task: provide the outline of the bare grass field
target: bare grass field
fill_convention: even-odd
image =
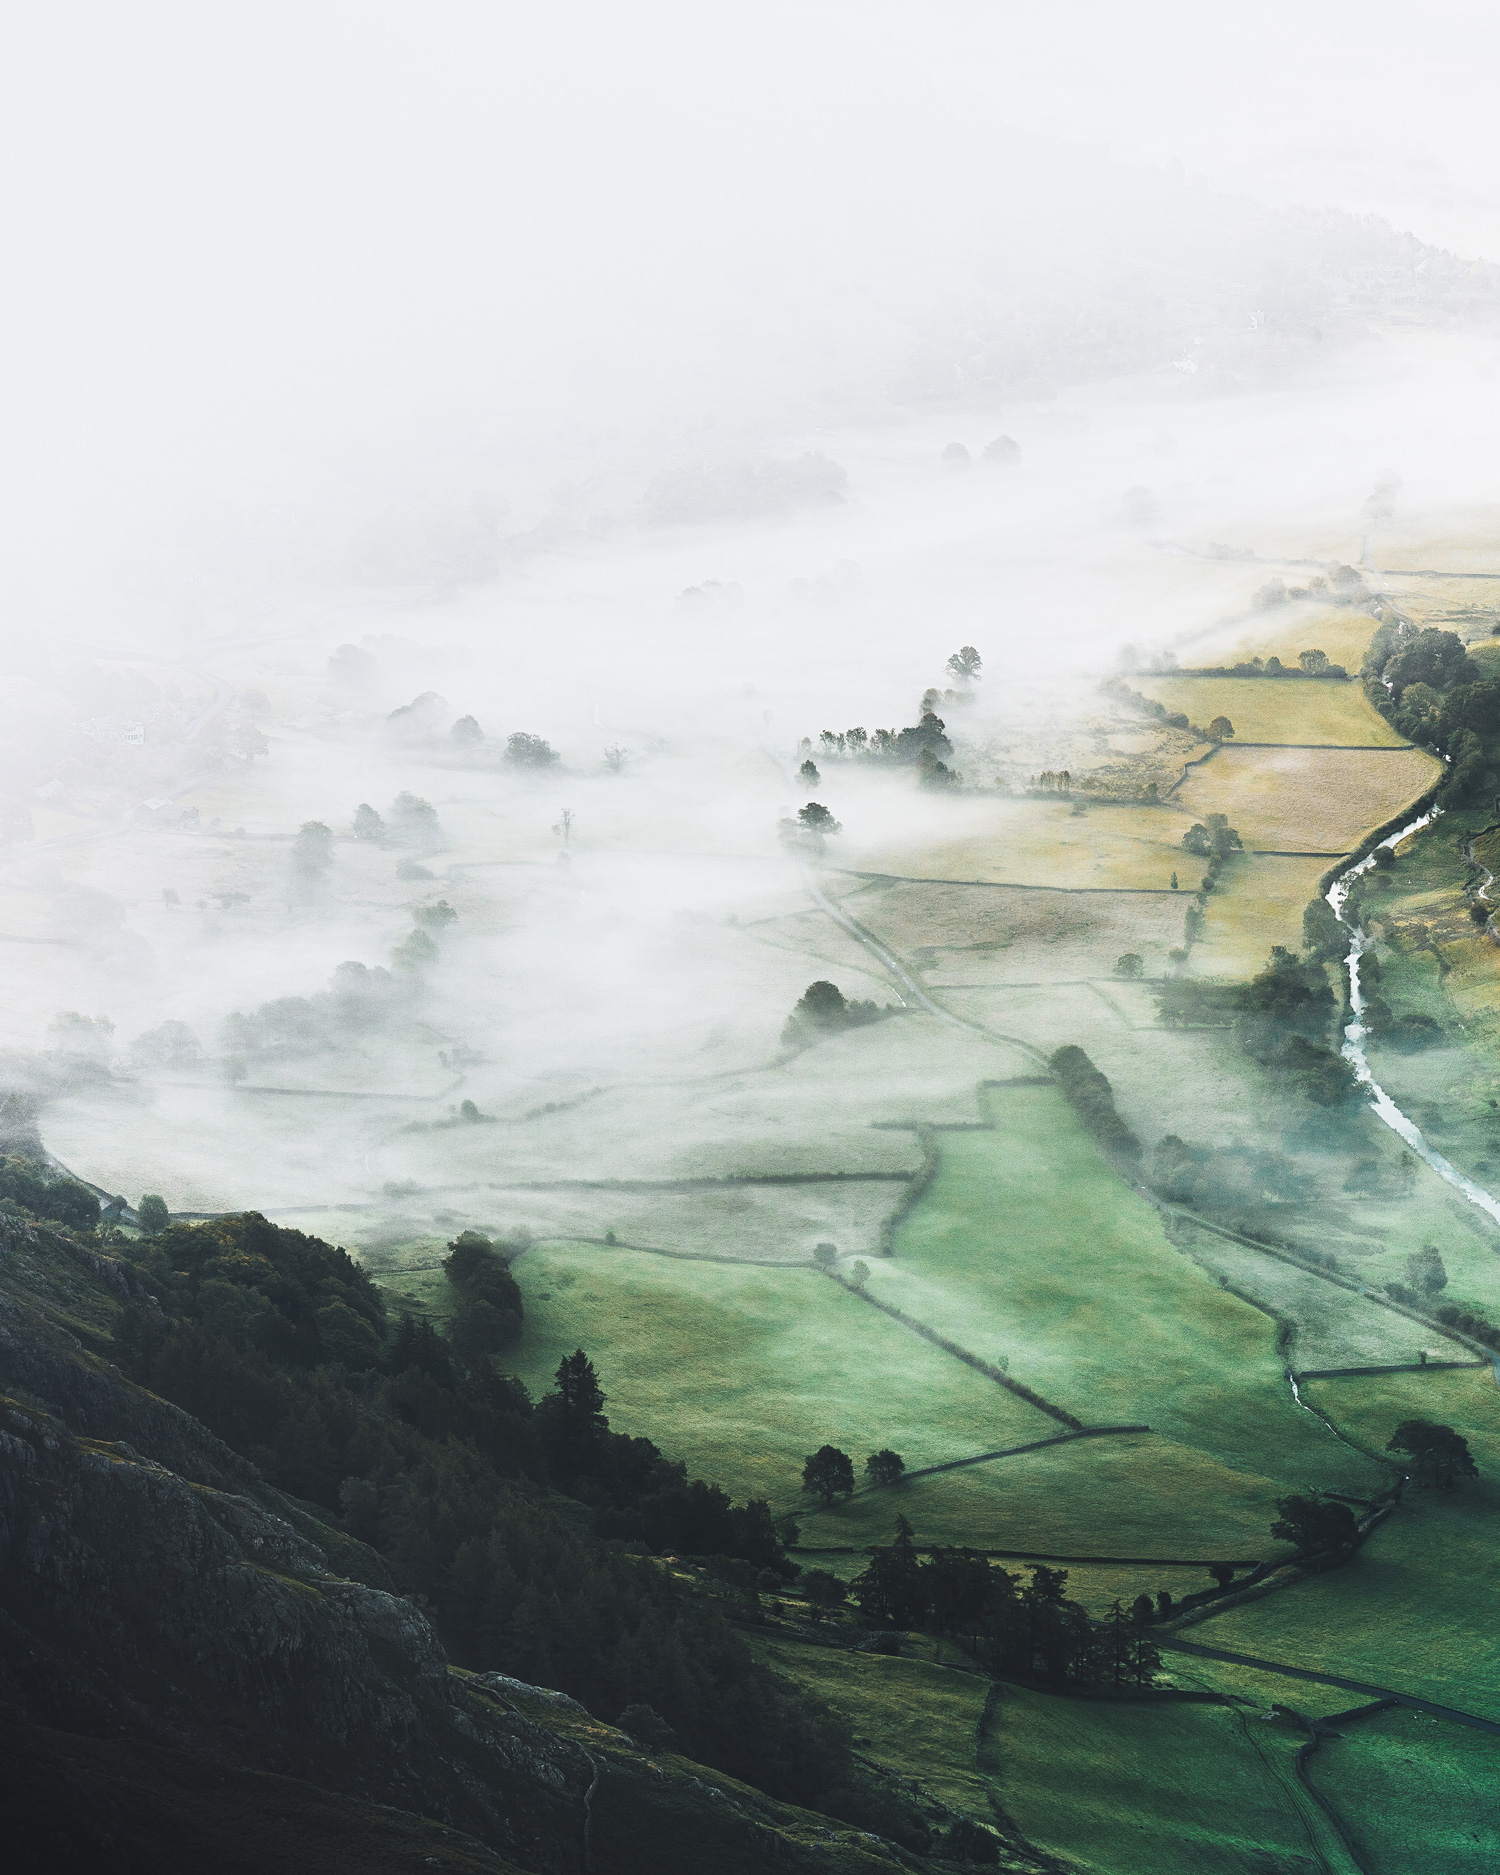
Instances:
[[[1375,629],[1375,620],[1361,608],[1300,603],[1261,614],[1252,623],[1241,621],[1196,640],[1181,654],[1184,662],[1199,665],[1229,665],[1258,656],[1265,659],[1275,655],[1286,664],[1295,664],[1302,650],[1322,649],[1332,662],[1341,664],[1354,676],[1359,672]]]
[[[980,1754],[980,1765],[995,1777],[1000,1801],[1030,1840],[1076,1869],[1106,1875],[1247,1875],[1257,1871],[1345,1867],[1327,1823],[1297,1785],[1291,1769],[1296,1748],[1306,1740],[1300,1729],[1258,1727],[1239,1712],[1214,1703],[1085,1701],[1008,1686],[1002,1692]]]
[[[1500,1740],[1455,1724],[1435,1724],[1428,1716],[1404,1707],[1345,1724],[1308,1766],[1316,1788],[1331,1800],[1349,1825],[1371,1875],[1409,1875],[1426,1868],[1441,1869],[1444,1875],[1490,1875],[1500,1860],[1500,1813],[1494,1799],[1500,1772]]]
[[[1359,681],[1177,676],[1153,676],[1136,680],[1144,693],[1163,703],[1169,711],[1186,713],[1192,722],[1204,727],[1216,716],[1225,715],[1233,724],[1237,743],[1404,746],[1405,741],[1367,700]]]
[[[1364,836],[1420,796],[1442,771],[1437,759],[1417,749],[1368,752],[1326,749],[1237,749],[1228,744],[1206,762],[1190,770],[1175,798],[1199,819],[1210,812],[1224,812],[1249,848],[1341,854],[1354,848]]]

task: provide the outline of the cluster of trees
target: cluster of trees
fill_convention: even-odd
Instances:
[[[1153,719],[1165,727],[1187,730],[1191,727],[1187,714],[1180,712],[1169,712],[1163,704],[1133,689],[1118,676],[1104,679],[1101,688],[1102,692],[1125,707]]]
[[[1414,1053],[1441,1042],[1444,1038],[1442,1027],[1431,1017],[1421,1012],[1406,1012],[1397,1017],[1381,992],[1383,969],[1379,956],[1372,948],[1362,953],[1358,964],[1363,1005],[1362,1021],[1369,1034],[1385,1045],[1406,1053]]]
[[[1410,1457],[1413,1461],[1419,1481],[1423,1486],[1452,1489],[1458,1478],[1477,1476],[1477,1467],[1464,1437],[1448,1426],[1423,1419],[1403,1421],[1395,1430],[1385,1449]]]
[[[1316,1555],[1348,1548],[1357,1542],[1359,1533],[1357,1520],[1347,1505],[1335,1499],[1294,1493],[1276,1500],[1277,1519],[1271,1524],[1271,1535],[1278,1540],[1294,1544],[1299,1555]]]
[[[426,932],[416,931],[393,954],[394,971],[349,960],[335,968],[328,989],[307,997],[285,997],[272,1000],[247,1013],[236,1011],[225,1018],[218,1031],[221,1047],[231,1060],[249,1055],[289,1055],[342,1046],[352,1032],[376,1027],[403,1005],[408,993],[399,968],[418,966],[436,956],[436,947]]]
[[[1170,1133],[1159,1140],[1151,1156],[1150,1181],[1154,1189],[1173,1201],[1213,1211],[1232,1211],[1247,1206],[1294,1202],[1305,1195],[1306,1182],[1291,1159],[1283,1154],[1244,1148],[1211,1149],[1190,1144]]]
[[[58,1222],[80,1230],[92,1230],[99,1224],[100,1204],[95,1194],[76,1180],[57,1173],[40,1160],[24,1155],[8,1155],[0,1159],[0,1210],[12,1212],[24,1211],[40,1219]]]
[[[924,709],[916,726],[868,731],[859,726],[842,732],[821,731],[819,741],[823,761],[862,760],[916,768],[922,785],[941,789],[959,787],[962,777],[946,765],[954,752],[943,721],[931,708]],[[812,756],[812,742],[805,738],[797,751],[806,763]]]
[[[805,1459],[802,1472],[802,1491],[821,1496],[826,1507],[831,1507],[837,1497],[851,1495],[856,1487],[853,1461],[849,1455],[830,1444],[825,1444]],[[889,1447],[868,1455],[865,1464],[865,1472],[872,1486],[887,1487],[900,1483],[906,1471],[905,1459]]]
[[[380,1292],[342,1251],[253,1215],[173,1227],[137,1251],[139,1272],[161,1309],[125,1308],[116,1327],[116,1359],[130,1376],[195,1415],[280,1488],[318,1507],[325,1521],[378,1552],[366,1567],[425,1608],[457,1663],[562,1689],[611,1722],[635,1704],[660,1713],[687,1753],[792,1801],[829,1805],[849,1790],[850,1758],[845,1729],[751,1658],[714,1600],[695,1593],[640,1552],[658,1550],[729,1558],[761,1580],[794,1577],[764,1502],[735,1506],[717,1486],[690,1479],[649,1440],[612,1432],[594,1367],[580,1350],[559,1365],[555,1390],[536,1403],[486,1355],[467,1354],[423,1319],[387,1320]],[[471,1239],[452,1246],[449,1274],[464,1299],[498,1293],[485,1244]],[[591,1534],[547,1508],[546,1493],[559,1490],[587,1508]],[[341,1551],[341,1567],[359,1568],[357,1556]]]
[[[1103,1622],[1093,1623],[1084,1606],[1066,1597],[1067,1571],[1036,1564],[1025,1581],[973,1549],[939,1546],[922,1555],[906,1517],[897,1515],[893,1543],[867,1549],[868,1566],[847,1586],[827,1571],[805,1571],[801,1587],[817,1611],[828,1612],[851,1600],[865,1621],[886,1629],[915,1629],[946,1634],[968,1646],[991,1672],[1095,1687],[1151,1686],[1160,1665],[1160,1654],[1147,1629],[1156,1611],[1145,1596],[1128,1612],[1117,1599]]]
[[[1438,794],[1445,806],[1486,802],[1500,792],[1500,680],[1484,676],[1457,633],[1430,627],[1419,630],[1397,617],[1387,616],[1374,634],[1364,668],[1367,695],[1409,739],[1436,747],[1448,757],[1448,773]]]
[[[782,1031],[782,1044],[789,1047],[801,1047],[853,1028],[866,1026],[898,1013],[893,1005],[878,1006],[873,1000],[848,1000],[834,983],[820,979],[809,985],[793,1009]]]
[[[1098,1143],[1106,1150],[1131,1160],[1139,1159],[1142,1151],[1140,1141],[1116,1110],[1110,1082],[1080,1047],[1066,1044],[1050,1057],[1049,1065],[1070,1104]]]
[[[484,1234],[465,1230],[453,1243],[443,1263],[444,1275],[458,1298],[449,1335],[460,1358],[468,1362],[496,1354],[520,1341],[524,1323],[524,1305],[520,1288],[510,1270],[508,1260]],[[472,1102],[465,1102],[476,1123],[480,1117]]]
[[[1290,679],[1313,678],[1347,682],[1348,674],[1346,668],[1331,661],[1321,649],[1311,649],[1300,652],[1296,666],[1287,666],[1275,655],[1263,660],[1258,657],[1227,667],[1208,667],[1188,673],[1195,676],[1246,678],[1264,677]]]
[[[1430,1304],[1447,1285],[1448,1275],[1441,1255],[1436,1246],[1428,1244],[1406,1257],[1407,1282],[1388,1281],[1384,1285],[1385,1291],[1396,1301],[1408,1306]]]
[[[383,845],[396,845],[429,853],[437,851],[446,843],[435,809],[426,800],[406,790],[397,795],[384,818],[369,803],[359,803],[353,816],[352,833],[356,840]]]
[[[1196,823],[1183,833],[1181,844],[1185,852],[1209,860],[1211,873],[1231,855],[1243,851],[1243,843],[1239,832],[1228,825],[1227,816],[1220,814],[1208,814],[1203,823]],[[1233,734],[1231,726],[1228,733]]]
[[[1473,1338],[1500,1352],[1500,1330],[1482,1314],[1462,1309],[1452,1304],[1446,1304],[1436,1310],[1436,1319],[1447,1326],[1454,1327]]]
[[[1251,602],[1256,609],[1265,610],[1292,601],[1314,598],[1330,604],[1357,604],[1367,591],[1362,575],[1353,567],[1340,563],[1333,568],[1328,576],[1314,576],[1305,587],[1297,586],[1290,587],[1280,578],[1272,578],[1253,594]]]
[[[1301,958],[1283,946],[1273,946],[1266,967],[1247,984],[1206,984],[1182,977],[1165,982],[1155,991],[1164,1024],[1182,1027],[1233,1027],[1245,1052],[1263,1064],[1287,1074],[1296,1088],[1317,1105],[1334,1108],[1350,1099],[1358,1087],[1353,1068],[1338,1053],[1324,1045],[1338,1005],[1318,955]]]

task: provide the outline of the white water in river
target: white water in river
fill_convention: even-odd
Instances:
[[[1372,1107],[1380,1119],[1404,1140],[1436,1173],[1500,1224],[1500,1201],[1457,1169],[1428,1143],[1414,1121],[1404,1113],[1374,1079],[1364,1048],[1367,1031],[1362,1021],[1364,1007],[1358,965],[1369,941],[1363,930],[1345,917],[1344,908],[1352,881],[1374,865],[1375,851],[1341,874],[1327,892],[1327,902],[1350,934],[1350,947],[1345,960],[1349,981],[1352,1020],[1346,1027],[1341,1054],[1351,1063],[1361,1084],[1368,1090]],[[1378,844],[1389,849],[1429,825],[1443,812],[1436,807]]]

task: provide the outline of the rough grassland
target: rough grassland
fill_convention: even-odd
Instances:
[[[1228,744],[1206,762],[1190,770],[1174,799],[1199,818],[1213,811],[1226,813],[1248,847],[1301,852],[1343,853],[1422,794],[1442,772],[1436,759],[1419,750],[1373,753],[1327,749],[1237,749]]]
[[[786,1509],[798,1503],[802,1458],[827,1441],[851,1453],[860,1467],[868,1452],[890,1444],[914,1467],[1047,1437],[1062,1428],[1037,1410],[905,1329],[810,1268],[783,1270],[671,1260],[625,1250],[543,1245],[515,1265],[526,1304],[526,1333],[514,1366],[535,1394],[548,1388],[560,1358],[581,1345],[595,1362],[608,1397],[607,1411],[615,1429],[654,1437],[675,1457],[737,1495],[764,1496]]]
[[[868,1288],[988,1359],[1009,1358],[1011,1373],[1091,1425],[1148,1423],[1158,1436],[1204,1453],[1270,1488],[1274,1479],[1357,1490],[1376,1481],[1369,1465],[1340,1447],[1289,1396],[1270,1318],[1227,1292],[1167,1241],[1156,1210],[1112,1172],[1055,1087],[1045,1084],[996,1087],[985,1091],[994,1129],[937,1135],[943,1158],[936,1178],[896,1234],[894,1259],[874,1265]]]
[[[990,1683],[982,1675],[915,1659],[851,1653],[842,1649],[804,1643],[756,1630],[745,1630],[745,1638],[760,1657],[846,1717],[865,1751],[886,1767],[918,1780],[953,1807],[987,1817],[989,1782],[975,1770],[976,1741]]]
[[[1349,1826],[1371,1875],[1424,1875],[1427,1870],[1442,1870],[1444,1875],[1490,1875],[1500,1861],[1500,1807],[1495,1800],[1500,1781],[1500,1740],[1454,1724],[1441,1724],[1408,1709],[1395,1709],[1343,1726],[1340,1738],[1325,1745],[1308,1766],[1315,1785],[1335,1805]]]
[[[1311,1803],[1299,1793],[1292,1772],[1293,1745],[1304,1741],[1287,1728],[1263,1726],[1224,1705],[1197,1701],[1103,1704],[1007,1688],[1003,1689],[980,1752],[980,1765],[995,1777],[1001,1802],[1028,1839],[1080,1869],[1104,1875],[1238,1875],[1327,1868],[1328,1830]],[[1341,1872],[1348,1866],[1340,1856],[1330,1865]]]
[[[1305,1394],[1344,1427],[1381,1447],[1402,1418],[1428,1417],[1454,1426],[1468,1438],[1482,1475],[1447,1492],[1408,1488],[1403,1506],[1373,1536],[1352,1563],[1193,1626],[1185,1638],[1296,1666],[1344,1675],[1500,1720],[1500,1632],[1483,1616],[1500,1594],[1500,1550],[1495,1541],[1500,1506],[1500,1394],[1492,1371],[1486,1369],[1310,1382]]]
[[[1317,893],[1318,882],[1330,863],[1327,859],[1276,858],[1245,855],[1237,858],[1221,872],[1219,888],[1210,896],[1203,935],[1192,951],[1191,971],[1197,976],[1243,980],[1264,967],[1272,945],[1281,944],[1295,950],[1301,948],[1305,907]],[[1193,884],[1201,875],[1194,870]]]
[[[907,841],[843,843],[839,863],[854,870],[933,880],[1003,881],[1074,888],[1168,889],[1170,874],[1178,862],[1178,840],[1189,821],[1172,810],[1093,803],[1077,816],[1068,801],[963,797],[951,804],[944,826]]]
[[[1406,742],[1371,705],[1358,682],[1154,676],[1137,681],[1144,693],[1205,728],[1215,715],[1226,715],[1234,725],[1236,741],[1265,743],[1400,746]]]

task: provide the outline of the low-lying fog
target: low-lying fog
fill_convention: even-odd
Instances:
[[[1293,561],[1377,565],[1387,553],[1474,554],[1493,514],[1500,348],[1474,325],[1496,294],[1490,270],[1353,221],[1275,216],[1169,177],[997,129],[1004,174],[979,174],[981,112],[928,77],[905,84],[890,43],[857,48],[867,88],[832,86],[837,37],[820,14],[801,88],[776,73],[777,14],[745,75],[717,74],[732,122],[768,142],[763,162],[741,161],[704,95],[642,122],[674,89],[658,69],[639,98],[607,80],[608,34],[573,66],[563,37],[444,14],[410,83],[438,149],[403,171],[416,134],[393,107],[406,21],[349,14],[351,89],[325,123],[284,73],[272,85],[289,137],[219,70],[172,122],[208,138],[206,168],[158,122],[127,131],[125,174],[158,186],[154,276],[112,231],[100,250],[123,293],[90,312],[68,222],[104,236],[89,178],[133,221],[98,140],[32,202],[34,250],[52,259],[28,314],[42,369],[11,465],[15,498],[0,767],[0,1036],[7,1084],[36,1094],[50,1150],[100,1186],[198,1211],[251,1205],[378,1246],[473,1222],[594,1233],[603,1217],[569,1192],[577,1182],[902,1167],[916,1149],[876,1123],[964,1112],[975,1081],[1024,1057],[921,1013],[783,1062],[781,1024],[814,977],[885,1004],[912,998],[813,898],[788,820],[817,800],[843,824],[821,853],[832,895],[970,827],[977,807],[1066,762],[1122,644],[1179,653],[1250,613],[1252,593]],[[920,791],[912,768],[825,757],[819,733],[913,726],[932,687],[964,791]],[[64,125],[101,93],[112,26],[100,16],[92,44],[47,66]],[[489,127],[459,21],[537,137]],[[723,49],[691,36],[667,75],[700,77]],[[335,39],[321,14],[303,78],[326,82]],[[264,79],[282,21],[239,47]],[[984,659],[978,683],[956,680],[947,659],[969,645]],[[62,336],[42,337],[52,299],[68,299]],[[914,127],[948,126],[913,166]],[[814,1206],[786,1242],[830,1228]]]

